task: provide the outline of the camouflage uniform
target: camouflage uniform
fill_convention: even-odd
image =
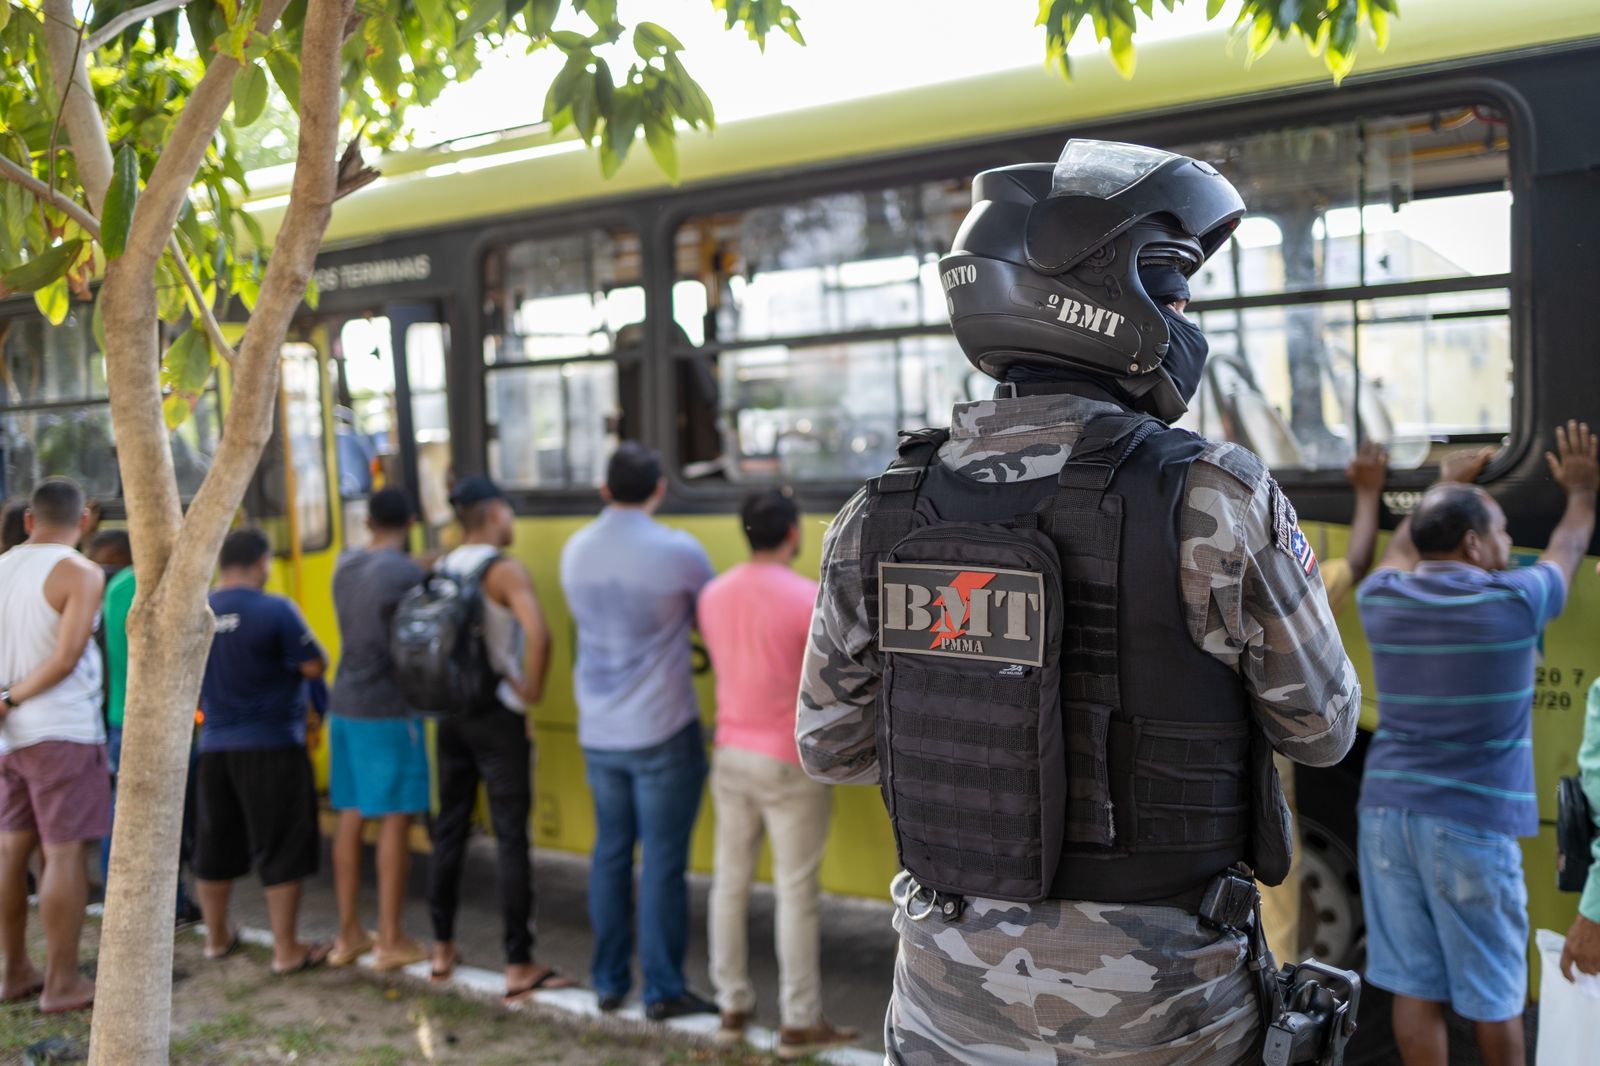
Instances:
[[[1127,1063],[1139,1066],[1225,1065],[1248,1060],[1259,1025],[1244,939],[1202,927],[1195,916],[1175,908],[1051,900],[1033,905],[974,899],[960,922],[910,921],[899,908],[894,921],[901,938],[885,1035],[889,1063]],[[1326,765],[1340,760],[1353,742],[1360,693],[1313,565],[1305,565],[1292,553],[1293,512],[1257,457],[1233,444],[1212,444],[1190,468],[1179,532],[1183,597],[1191,637],[1204,651],[1238,671],[1263,729],[1277,751],[1305,764]],[[872,783],[878,775],[874,725],[882,662],[866,617],[859,565],[863,491],[846,504],[825,538],[820,589],[799,699],[797,737],[802,762],[813,777],[836,783]],[[939,462],[979,481],[1007,482],[1057,476],[1084,423],[1117,407],[1078,396],[1058,395],[958,404]],[[907,877],[901,874],[894,891],[904,894]]]

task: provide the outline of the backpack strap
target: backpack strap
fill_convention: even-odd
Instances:
[[[915,510],[921,486],[940,449],[950,438],[949,430],[929,428],[916,431],[902,431],[896,458],[882,474],[866,483],[867,498],[863,508],[860,559],[861,580],[870,628],[876,634],[878,622],[878,570],[881,559],[910,532],[915,523]]]

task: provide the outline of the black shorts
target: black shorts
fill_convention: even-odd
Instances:
[[[200,753],[195,768],[196,828],[192,871],[197,880],[232,881],[255,869],[267,887],[312,877],[318,871],[320,852],[317,800],[312,766],[304,746]]]

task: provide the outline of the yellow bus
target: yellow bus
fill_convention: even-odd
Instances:
[[[1054,158],[1069,135],[1142,141],[1210,160],[1240,187],[1252,214],[1191,284],[1214,355],[1187,426],[1247,444],[1270,462],[1324,558],[1341,554],[1352,500],[1340,472],[1360,439],[1385,441],[1394,459],[1383,521],[1391,530],[1452,448],[1499,446],[1487,474],[1524,559],[1538,552],[1561,504],[1539,458],[1548,427],[1571,416],[1600,422],[1600,363],[1591,354],[1599,243],[1600,11],[1591,0],[1550,0],[1509,13],[1501,0],[1410,0],[1386,53],[1364,52],[1357,72],[1336,89],[1318,60],[1287,44],[1247,67],[1221,29],[1142,44],[1138,76],[1125,82],[1105,63],[1079,62],[1072,83],[1035,67],[728,124],[680,143],[681,185],[670,185],[641,151],[609,182],[580,143],[538,127],[396,155],[381,162],[384,179],[339,203],[317,271],[318,306],[305,309],[286,352],[280,426],[245,507],[290,552],[279,576],[332,648],[338,643],[327,592],[335,553],[359,540],[365,497],[380,480],[407,486],[419,503],[431,542],[449,538],[448,479],[486,471],[512,493],[520,517],[515,550],[530,564],[555,630],[556,660],[538,724],[535,837],[540,846],[586,851],[594,835],[569,679],[575,640],[556,577],[562,542],[596,513],[603,461],[620,439],[640,439],[663,452],[672,486],[661,517],[697,535],[722,569],[744,556],[734,510],[749,488],[781,482],[794,486],[808,513],[802,567],[814,570],[823,527],[851,490],[884,467],[900,429],[944,422],[954,401],[988,394],[949,335],[936,267],[967,207],[970,176],[992,166]],[[3,305],[0,496],[19,494],[44,473],[71,473],[108,501],[119,491],[102,379],[85,308],[54,330],[21,304]],[[1553,783],[1575,761],[1585,687],[1600,668],[1600,585],[1585,570],[1564,617],[1547,632],[1534,709],[1543,832],[1524,844],[1534,924],[1565,930],[1576,900],[1554,892]],[[1309,943],[1321,957],[1358,964],[1364,935],[1352,840],[1364,743],[1339,767],[1298,772]],[[881,897],[896,866],[892,840],[875,790],[841,789],[822,878],[830,891]],[[179,433],[179,477],[195,484],[216,431],[214,398]],[[271,231],[287,191],[257,176],[252,209]],[[1352,608],[1339,623],[1365,680],[1371,664]],[[696,830],[694,865],[710,867],[710,807]],[[704,715],[714,718],[709,675],[702,671]]]

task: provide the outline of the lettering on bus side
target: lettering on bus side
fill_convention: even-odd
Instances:
[[[431,276],[431,257],[426,254],[351,263],[316,269],[315,277],[319,291],[329,292],[408,282],[427,281]]]
[[[954,657],[1035,666],[1043,665],[1045,628],[1043,575],[1036,572],[989,568],[967,568],[888,562],[879,564],[880,606],[879,646],[883,652]]]

